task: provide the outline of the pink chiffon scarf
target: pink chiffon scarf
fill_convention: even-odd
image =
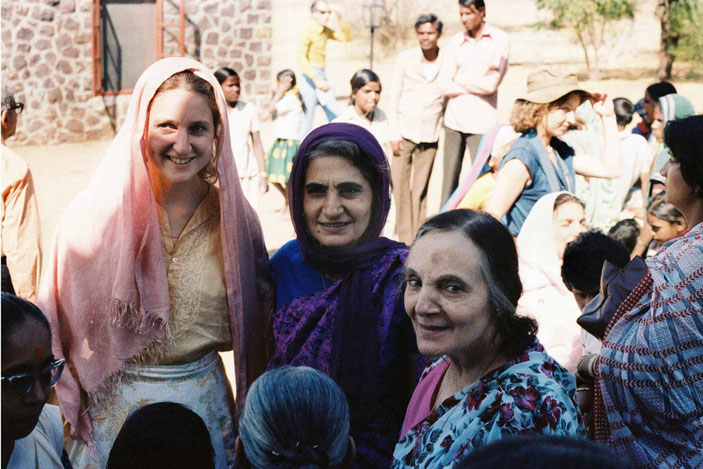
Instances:
[[[90,445],[93,430],[86,410],[89,400],[98,401],[118,383],[126,362],[158,358],[168,344],[169,293],[155,202],[146,166],[146,131],[149,104],[162,83],[175,73],[189,70],[210,83],[215,90],[221,120],[216,145],[222,244],[226,290],[234,354],[236,409],[242,408],[248,386],[265,368],[272,339],[270,317],[273,305],[272,285],[268,274],[268,258],[258,217],[246,200],[239,185],[230,139],[224,93],[212,73],[197,61],[185,58],[167,58],[154,63],[140,77],[132,94],[126,119],[88,185],[71,203],[59,221],[37,301],[51,322],[53,352],[57,358],[66,358],[67,366],[56,389],[64,415],[71,425],[71,436]]]

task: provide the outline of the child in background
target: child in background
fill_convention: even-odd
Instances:
[[[296,83],[296,77],[293,71],[285,69],[277,73],[277,87],[276,92],[267,110],[275,118],[274,135],[276,140],[268,154],[268,179],[273,185],[283,195],[285,203],[283,211],[288,209],[287,184],[289,180],[292,163],[300,145],[299,134],[304,108]]]
[[[652,198],[647,211],[647,221],[644,227],[640,232],[633,254],[647,257],[648,249],[652,241],[656,242],[656,249],[663,244],[679,236],[686,231],[687,227],[685,219],[676,207],[666,201],[665,193],[661,192]]]
[[[354,74],[350,81],[351,88],[350,105],[346,107],[334,121],[350,123],[364,127],[372,133],[382,147],[387,158],[392,157],[392,151],[390,145],[389,125],[385,113],[377,106],[381,96],[382,88],[379,76],[371,70],[361,69]]]
[[[234,157],[238,175],[242,189],[248,201],[257,212],[258,206],[259,193],[265,193],[268,189],[268,175],[266,168],[265,156],[260,136],[260,127],[257,107],[252,103],[248,103],[240,100],[241,84],[239,75],[230,68],[224,67],[217,70],[214,74],[223,89],[228,107],[228,116],[230,135]]]

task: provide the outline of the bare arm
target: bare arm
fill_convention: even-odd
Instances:
[[[600,159],[592,156],[583,155],[579,154],[574,156],[573,164],[575,172],[583,176],[611,179],[621,176],[621,152],[616,121],[615,119],[612,101],[606,94],[594,94],[594,100],[593,107],[595,112],[601,117],[602,125],[602,131],[604,138],[604,158]]]
[[[528,168],[520,161],[516,159],[507,162],[500,170],[497,175],[495,187],[486,205],[485,210],[499,220],[502,219],[518,198],[531,178]]]
[[[403,83],[404,69],[402,62],[402,56],[396,58],[391,85],[390,103],[389,122],[389,134],[393,155],[398,155],[400,151],[400,143],[401,139],[400,128],[400,115],[399,106]]]
[[[262,144],[259,131],[251,132],[253,150],[259,169],[259,188],[261,193],[264,193],[268,191],[268,183],[265,156]]]

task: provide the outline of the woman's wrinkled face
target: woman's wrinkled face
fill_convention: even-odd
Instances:
[[[553,234],[559,260],[563,258],[564,251],[568,243],[576,239],[582,233],[586,230],[584,207],[580,204],[572,201],[561,204],[554,212],[553,217]]]
[[[380,99],[382,89],[380,82],[368,82],[368,83],[356,91],[353,96],[355,106],[364,114],[368,114],[374,111]]]
[[[561,137],[570,127],[576,123],[575,111],[580,104],[580,98],[575,94],[571,94],[567,100],[557,106],[550,106],[544,119],[546,132],[549,137]]]
[[[661,111],[661,107],[658,105],[654,105],[653,117],[651,123],[651,128],[653,136],[656,138],[657,142],[661,143],[663,142],[664,124],[663,115]]]
[[[660,243],[664,243],[679,236],[685,231],[686,227],[682,220],[681,222],[670,222],[656,217],[650,214],[647,214],[647,223],[652,227],[653,239],[654,240]]]
[[[465,360],[476,354],[496,353],[485,349],[495,343],[495,323],[491,313],[488,288],[481,271],[479,250],[473,242],[460,231],[431,231],[415,241],[408,255],[406,266],[406,288],[404,298],[406,311],[413,325],[419,351],[424,355],[433,357],[446,355],[455,360]]]
[[[330,155],[312,159],[309,163],[305,178],[303,205],[306,227],[310,235],[322,245],[327,248],[345,249],[353,247],[361,243],[370,224],[373,202],[373,190],[361,171],[344,158],[339,156]]]
[[[41,385],[38,375],[55,360],[51,350],[51,338],[49,330],[37,320],[27,319],[22,323],[2,346],[2,377],[24,373],[34,374],[36,378],[30,392],[23,397],[15,397],[7,390],[7,383],[2,382],[2,427],[3,439],[8,438],[15,440],[25,437],[34,429],[44,406],[48,400],[52,389]]]
[[[221,86],[225,95],[225,98],[228,103],[233,103],[237,102],[240,96],[241,92],[241,88],[240,79],[237,75],[227,77],[222,83]]]
[[[154,171],[162,181],[175,184],[193,181],[202,169],[206,167],[213,155],[215,139],[215,131],[212,112],[206,97],[198,93],[182,89],[174,89],[159,93],[152,101],[149,113],[147,135],[148,159],[150,171]]]

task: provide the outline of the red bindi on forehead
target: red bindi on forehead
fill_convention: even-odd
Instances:
[[[36,347],[34,350],[34,354],[35,358],[42,358],[44,354],[43,348],[39,347]]]

